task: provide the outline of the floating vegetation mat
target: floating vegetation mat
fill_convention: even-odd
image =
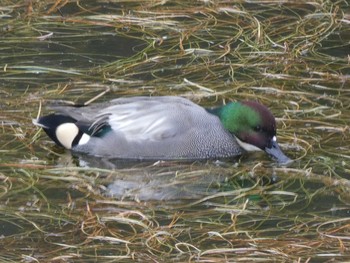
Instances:
[[[350,6],[348,1],[185,1],[34,1],[2,0],[0,4],[0,110],[0,238],[0,262],[320,262],[344,262],[350,258],[350,142],[349,138],[350,102]],[[65,100],[81,103],[100,94],[99,102],[122,96],[144,95],[148,96],[173,95],[186,97],[204,106],[213,106],[234,100],[257,100],[268,106],[277,118],[279,142],[285,153],[296,161],[286,167],[278,166],[262,153],[248,155],[236,160],[215,160],[196,162],[137,162],[113,161],[72,154],[57,147],[31,123],[31,119],[48,112],[45,106],[50,100]]]

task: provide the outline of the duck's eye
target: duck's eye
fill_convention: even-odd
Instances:
[[[254,131],[259,132],[260,132],[262,131],[262,127],[259,125],[258,125],[254,127]]]

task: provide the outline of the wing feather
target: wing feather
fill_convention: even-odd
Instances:
[[[164,96],[162,97],[141,97],[121,98],[115,99],[109,102],[83,107],[65,107],[55,106],[50,108],[74,118],[79,122],[90,123],[89,130],[92,135],[97,133],[104,126],[108,125],[117,133],[129,141],[137,141],[141,142],[146,140],[151,141],[163,140],[172,137],[181,136],[191,128],[196,120],[192,116],[195,112],[197,115],[206,114],[205,110],[189,100],[179,97]]]
[[[158,97],[154,99],[147,97],[138,97],[131,100],[125,99],[119,99],[112,101],[115,104],[103,110],[103,113],[109,113],[109,118],[108,122],[112,129],[123,134],[128,141],[142,141],[146,140],[153,141],[162,140],[173,137],[180,136],[191,128],[193,124],[193,118],[187,113],[195,111],[204,111],[204,109],[193,103],[182,98],[174,97]]]

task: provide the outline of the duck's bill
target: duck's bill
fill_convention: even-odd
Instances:
[[[293,161],[292,160],[284,154],[280,148],[277,142],[276,141],[272,141],[272,146],[269,148],[266,147],[265,150],[265,152],[271,156],[272,158],[276,159],[276,161],[280,164],[287,164]]]

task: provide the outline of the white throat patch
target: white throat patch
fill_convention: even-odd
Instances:
[[[242,141],[238,138],[235,136],[236,139],[238,143],[244,150],[249,151],[262,151],[262,150],[254,145],[247,143],[246,143]]]

